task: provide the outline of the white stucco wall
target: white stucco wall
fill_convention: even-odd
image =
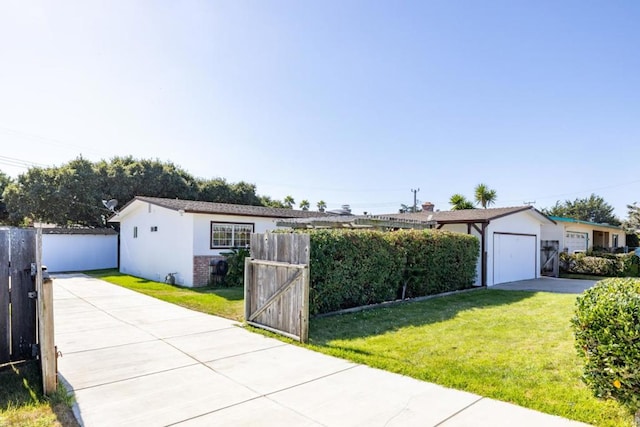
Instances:
[[[120,272],[156,281],[164,281],[165,276],[170,272],[177,272],[176,279],[177,284],[188,286],[192,286],[193,270],[193,214],[184,214],[144,202],[137,201],[131,207],[126,217],[121,218],[121,249]],[[134,227],[138,227],[137,238],[134,238]],[[157,227],[157,231],[152,232],[150,227]]]
[[[536,241],[536,252],[535,256],[536,272],[536,277],[540,277],[540,258],[539,260],[540,246],[541,222],[538,218],[525,211],[492,220],[487,227],[485,235],[485,248],[487,256],[487,269],[486,274],[487,286],[494,286],[494,261],[493,257],[494,249],[494,233],[505,233],[535,235]],[[453,231],[467,234],[468,229],[466,224],[446,224],[440,229],[444,230]],[[482,259],[481,252],[478,260],[476,281],[475,285],[479,287],[482,283],[482,272],[481,267]],[[471,227],[471,234],[477,237],[482,245],[481,235],[475,228]]]
[[[193,254],[202,256],[207,255],[219,255],[223,252],[228,252],[230,249],[211,249],[210,245],[211,239],[211,222],[241,223],[254,224],[254,233],[263,233],[277,229],[276,222],[278,220],[271,218],[243,216],[221,215],[198,214],[193,214],[194,219],[193,226]]]
[[[487,241],[487,286],[492,286],[495,284],[494,263],[494,233],[510,233],[517,234],[534,235],[536,240],[535,255],[535,278],[540,277],[540,250],[541,222],[537,218],[525,211],[492,220],[487,229],[486,239]]]
[[[117,235],[70,234],[42,234],[42,262],[50,272],[58,272],[92,270],[113,268],[117,267],[118,250]]]

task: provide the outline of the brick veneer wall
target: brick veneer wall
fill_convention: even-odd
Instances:
[[[193,287],[207,286],[209,284],[210,274],[209,276],[210,266],[210,260],[219,260],[226,259],[222,256],[218,255],[212,256],[194,256],[193,263]]]

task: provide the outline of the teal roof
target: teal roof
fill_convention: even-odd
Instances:
[[[548,215],[548,217],[554,221],[559,222],[567,222],[576,223],[595,226],[606,227],[621,230],[622,228],[618,226],[602,223],[598,223],[570,218],[556,216]]]

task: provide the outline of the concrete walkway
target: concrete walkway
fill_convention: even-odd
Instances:
[[[63,355],[58,361],[60,376],[76,396],[75,413],[80,423],[85,426],[352,426],[540,426],[555,427],[585,425],[465,392],[458,391],[345,361],[246,331],[235,322],[178,307],[81,274],[55,276],[54,283],[56,344]]]

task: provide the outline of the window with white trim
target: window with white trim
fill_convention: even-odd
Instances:
[[[229,248],[248,247],[250,243],[250,236],[254,229],[254,223],[237,223],[215,222],[211,222],[211,242],[210,246],[212,249],[217,248]]]

